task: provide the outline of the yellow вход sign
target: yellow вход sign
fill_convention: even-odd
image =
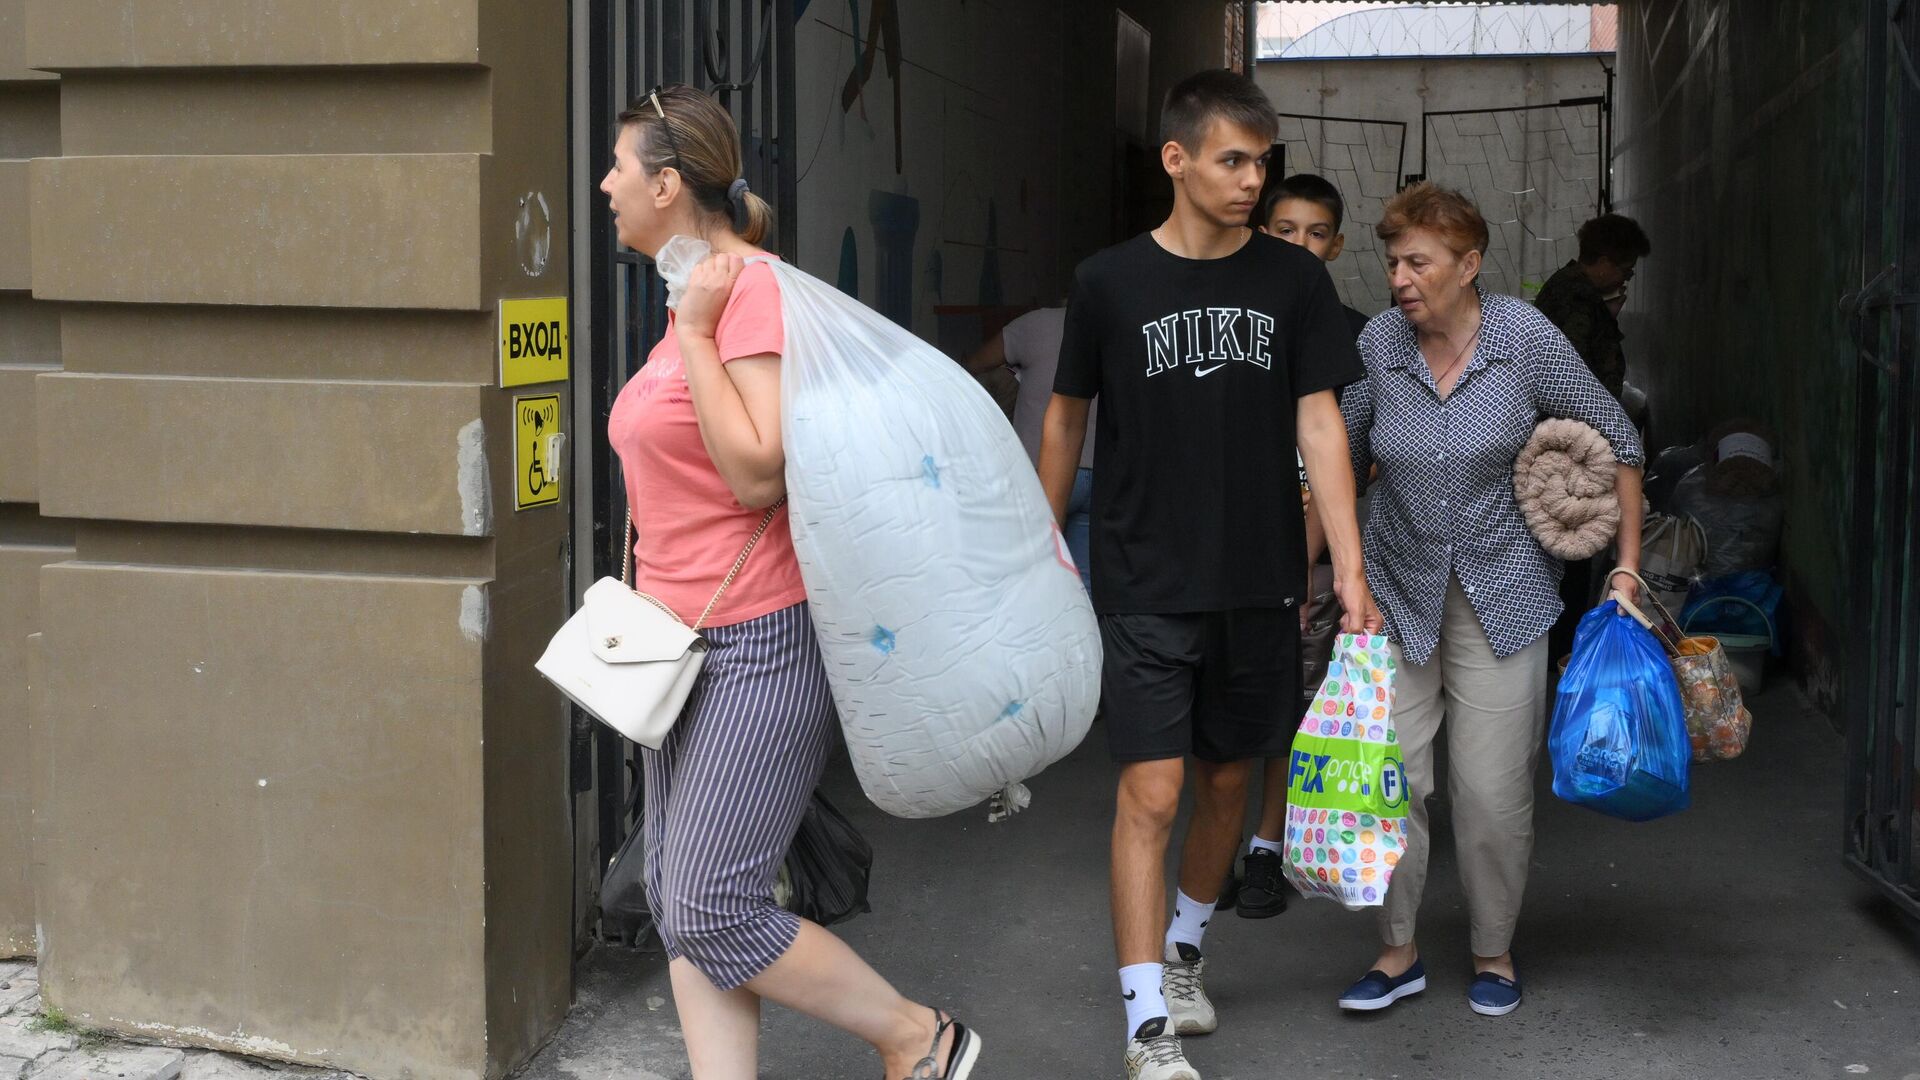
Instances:
[[[558,504],[560,497],[560,462],[564,449],[565,438],[560,425],[561,397],[557,394],[514,398],[515,431],[515,454],[514,465],[516,481],[515,510]]]
[[[500,300],[498,308],[500,386],[504,388],[567,381],[569,369],[570,336],[567,299],[562,297],[532,299]]]

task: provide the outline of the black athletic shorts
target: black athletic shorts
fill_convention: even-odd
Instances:
[[[1113,759],[1124,762],[1194,757],[1218,763],[1287,755],[1303,714],[1299,684],[1301,668],[1298,609],[1290,606],[1189,614],[1109,614],[1099,616],[1103,642],[1102,710]]]

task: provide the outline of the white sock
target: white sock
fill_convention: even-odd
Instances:
[[[1278,854],[1284,855],[1286,847],[1280,842],[1267,840],[1255,834],[1250,841],[1249,852],[1263,850]]]
[[[1142,1024],[1156,1018],[1165,1018],[1170,1015],[1162,991],[1163,965],[1158,963],[1145,963],[1119,968],[1119,974],[1126,1012],[1128,1037],[1132,1038],[1139,1030]]]
[[[1197,949],[1201,946],[1205,930],[1215,910],[1215,904],[1211,902],[1203,904],[1188,897],[1182,891],[1176,890],[1174,913],[1165,940],[1168,945],[1187,944]]]

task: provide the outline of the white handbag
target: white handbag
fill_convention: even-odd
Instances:
[[[554,637],[535,666],[537,671],[589,714],[645,748],[659,749],[680,713],[702,667],[708,645],[698,632],[769,526],[785,499],[771,506],[697,622],[689,627],[661,602],[630,587],[633,535],[631,511],[624,532],[626,551],[621,578],[603,577],[587,590],[581,606]]]

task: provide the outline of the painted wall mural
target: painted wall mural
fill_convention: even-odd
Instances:
[[[864,47],[857,50],[858,57],[842,91],[840,105],[844,113],[859,103],[864,111],[864,92],[873,73],[876,56],[883,41],[887,76],[892,85],[894,172],[904,172],[901,77],[902,57],[899,13],[893,0],[874,0]],[[850,16],[853,22],[853,37],[857,42],[860,37],[858,0],[849,0]]]
[[[1059,300],[1069,268],[1061,266],[1062,139],[1064,109],[1034,107],[1034,102],[1064,102],[1065,14],[1048,4],[1021,11],[1022,33],[1009,35],[1003,6],[974,0],[825,0],[796,7],[799,179],[798,263],[956,355],[967,351],[1015,309]]]

